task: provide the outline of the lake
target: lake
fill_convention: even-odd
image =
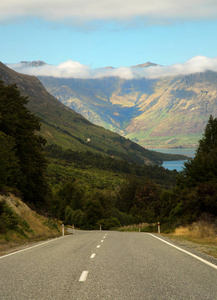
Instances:
[[[178,154],[180,154],[188,156],[190,158],[194,157],[196,149],[194,148],[186,148],[184,149],[150,149],[152,150],[163,153]],[[167,169],[172,170],[176,169],[177,171],[181,171],[183,170],[184,162],[186,162],[186,160],[182,160],[178,161],[165,161],[162,166]]]

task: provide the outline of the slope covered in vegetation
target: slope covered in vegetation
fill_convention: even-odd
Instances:
[[[70,149],[66,150],[56,145],[49,145],[44,149],[45,140],[39,134],[40,126],[39,119],[26,108],[27,99],[20,94],[15,85],[5,86],[1,81],[0,92],[0,107],[1,111],[0,132],[1,145],[0,154],[0,188],[2,192],[11,190],[21,195],[23,200],[36,210],[53,217],[57,217],[67,223],[75,225],[84,228],[96,228],[99,221],[106,220],[114,220],[107,227],[111,227],[118,224],[130,223],[136,215],[126,211],[121,212],[122,205],[118,204],[118,194],[121,189],[122,184],[125,185],[129,181],[140,183],[144,178],[148,177],[154,179],[160,185],[168,187],[174,185],[177,172],[171,172],[161,167],[155,166],[136,165],[127,161],[108,156],[106,157],[98,153],[73,151]]]
[[[54,144],[44,147],[45,141],[39,134],[40,126],[39,119],[26,108],[27,99],[21,96],[15,85],[5,86],[1,81],[0,90],[0,140],[1,144],[0,153],[0,188],[2,193],[12,191],[20,194],[25,202],[42,213],[54,218],[58,218],[68,224],[87,229],[97,229],[100,224],[106,229],[134,223],[145,222],[153,223],[159,221],[163,224],[162,229],[170,230],[177,226],[195,221],[205,216],[214,222],[217,216],[217,188],[216,183],[217,171],[217,120],[210,116],[203,139],[199,141],[199,145],[195,158],[188,161],[185,165],[184,171],[178,175],[178,172],[166,170],[162,167],[137,164],[112,156],[107,156],[89,151],[76,151],[64,148]],[[10,220],[16,220],[4,206],[0,211],[1,218],[8,215]]]
[[[49,175],[53,182],[56,180],[56,188],[51,203],[51,212],[54,216],[65,219],[65,223],[74,224],[79,227],[92,229],[97,228],[101,224],[107,229],[120,225],[125,225],[144,222],[153,223],[160,221],[162,231],[170,231],[181,225],[190,224],[199,220],[204,220],[217,226],[217,188],[216,184],[217,174],[217,121],[211,115],[202,138],[199,142],[199,146],[194,159],[189,159],[182,172],[171,172],[161,167],[152,167],[135,165],[106,160],[93,156],[86,156],[87,161],[78,155],[54,146],[49,148],[49,156],[53,163],[52,168],[57,170],[62,182],[59,186],[51,167]],[[68,174],[72,175],[71,179],[67,180]],[[64,174],[67,168],[68,173]]]
[[[37,241],[59,236],[61,235],[61,223],[58,221],[49,219],[43,216],[38,214],[30,209],[20,198],[9,193],[6,195],[0,195],[0,255],[6,252],[27,242],[32,241]]]
[[[129,162],[152,165],[162,163],[163,160],[174,160],[183,159],[183,156],[177,156],[162,154],[152,151],[150,151],[115,133],[93,124],[71,109],[68,108],[48,93],[37,78],[18,73],[8,68],[4,64],[0,63],[0,75],[5,84],[16,84],[22,96],[28,96],[28,101],[27,105],[28,109],[38,117],[39,117],[42,124],[41,129],[41,133],[48,143],[60,145],[66,149],[70,148],[74,151],[84,152],[89,151],[106,156],[112,156],[119,159],[123,159]]]

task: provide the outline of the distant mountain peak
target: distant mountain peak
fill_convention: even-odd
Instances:
[[[27,61],[22,61],[19,63],[24,64],[28,64],[30,66],[37,66],[35,67],[41,66],[47,64],[43,61],[39,60],[35,61],[31,61],[33,62]]]
[[[104,68],[106,69],[115,69],[115,68],[111,66],[107,66],[107,67]]]
[[[145,62],[147,63],[139,64],[131,67],[134,67],[132,68],[139,67],[146,67],[155,66],[159,65],[151,62]]]

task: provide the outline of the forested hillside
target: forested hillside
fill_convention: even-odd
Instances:
[[[0,140],[1,144],[0,153],[0,189],[2,193],[12,192],[20,195],[27,204],[38,211],[51,217],[57,217],[68,224],[74,224],[79,227],[94,229],[101,222],[106,224],[107,228],[131,223],[139,220],[137,215],[131,214],[129,210],[121,211],[123,207],[118,195],[124,185],[140,185],[146,177],[156,181],[159,186],[169,187],[175,184],[175,177],[178,172],[171,172],[161,167],[136,165],[123,160],[117,160],[113,157],[107,157],[89,152],[80,152],[69,149],[65,151],[62,147],[55,145],[49,145],[45,148],[46,140],[39,134],[40,128],[39,119],[26,108],[27,98],[22,96],[15,85],[6,86],[1,80],[0,91]],[[3,204],[0,212],[2,216],[9,212],[7,207]]]
[[[16,84],[22,95],[23,96],[28,96],[29,101],[27,105],[28,109],[39,117],[42,125],[41,128],[41,135],[43,135],[49,143],[59,145],[66,149],[69,148],[75,151],[84,152],[89,151],[106,156],[111,156],[118,159],[123,159],[133,163],[146,164],[152,165],[155,164],[161,164],[163,160],[168,160],[183,159],[183,157],[163,154],[159,154],[156,152],[150,151],[115,133],[93,124],[71,109],[68,108],[48,93],[38,79],[34,77],[20,74],[8,68],[4,64],[0,63],[0,74],[5,84]]]

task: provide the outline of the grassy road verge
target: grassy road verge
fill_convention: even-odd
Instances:
[[[10,194],[6,196],[0,196],[0,202],[3,203],[3,207],[4,211],[1,215],[0,230],[0,255],[13,251],[17,248],[22,247],[31,243],[41,241],[60,236],[62,233],[61,222],[57,220],[50,219],[38,214],[30,209],[26,204],[22,202],[20,198],[16,197]]]
[[[177,228],[174,233],[166,234],[161,234],[180,244],[196,250],[203,253],[213,256],[213,257],[217,258],[217,227],[215,223],[213,223],[205,221],[200,221],[189,225],[191,226],[181,227]]]

